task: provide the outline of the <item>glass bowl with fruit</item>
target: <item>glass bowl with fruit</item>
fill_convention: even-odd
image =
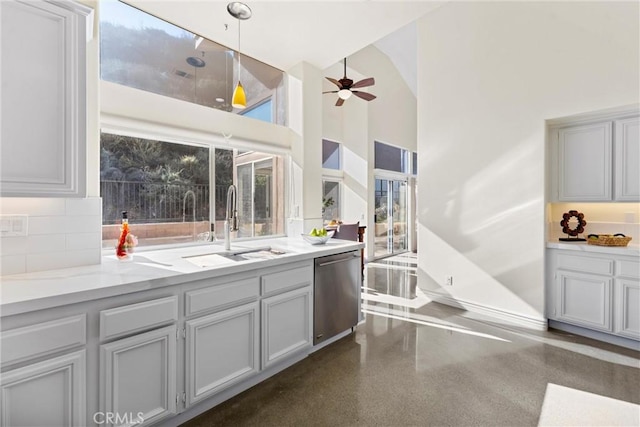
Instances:
[[[318,229],[314,228],[307,234],[302,234],[303,239],[307,242],[313,245],[317,245],[324,244],[334,235],[335,231],[328,231],[323,228]]]

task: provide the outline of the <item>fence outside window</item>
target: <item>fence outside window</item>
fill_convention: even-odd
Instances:
[[[128,211],[130,223],[190,222],[194,222],[194,212],[196,221],[209,221],[210,197],[209,185],[148,183],[144,182],[122,181],[112,181],[106,180],[100,182],[100,193],[103,200],[102,225],[120,224],[122,211]],[[224,207],[227,188],[223,185],[215,185],[215,199],[217,205]],[[194,210],[194,198],[195,200],[195,213]]]

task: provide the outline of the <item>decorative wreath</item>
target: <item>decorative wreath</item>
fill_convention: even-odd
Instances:
[[[563,213],[563,220],[559,223],[563,227],[562,232],[571,236],[577,236],[584,232],[584,227],[587,223],[584,219],[584,214],[579,212],[575,210],[571,210],[567,213]],[[575,229],[571,229],[569,226],[569,221],[571,217],[576,217],[578,221],[577,225]]]

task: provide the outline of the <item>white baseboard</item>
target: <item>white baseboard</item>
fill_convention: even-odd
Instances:
[[[427,296],[430,300],[457,308],[460,308],[470,312],[480,314],[508,324],[520,326],[539,331],[547,331],[547,320],[544,318],[536,318],[516,313],[511,312],[496,308],[453,298],[450,296],[427,290],[420,288]]]

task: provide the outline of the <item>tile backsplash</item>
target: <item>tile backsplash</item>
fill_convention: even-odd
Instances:
[[[28,215],[27,236],[4,236],[0,237],[0,275],[6,275],[96,264],[101,263],[101,197],[79,199],[49,198],[0,198],[0,215]]]

